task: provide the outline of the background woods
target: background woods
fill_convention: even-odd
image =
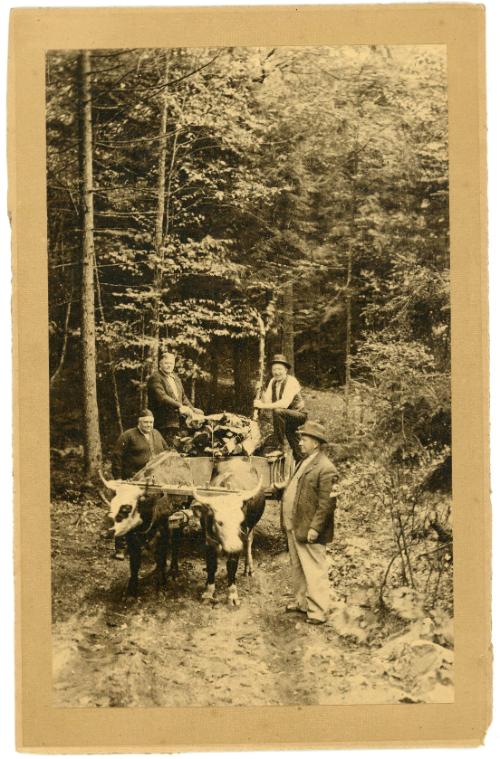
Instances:
[[[393,547],[379,584],[382,603],[390,572],[413,590],[436,596],[451,561],[449,499],[451,467],[447,124],[445,49],[437,47],[362,47],[245,49],[241,48],[52,52],[47,55],[47,171],[52,447],[57,451],[84,444],[87,475],[93,473],[118,432],[133,423],[161,345],[175,345],[179,370],[194,401],[208,411],[231,410],[249,414],[259,375],[259,358],[279,350],[288,354],[303,385],[312,415],[326,421],[333,441],[331,452],[341,471],[340,502],[355,511],[360,524],[387,518]],[[428,535],[435,535],[436,546],[421,548]]]

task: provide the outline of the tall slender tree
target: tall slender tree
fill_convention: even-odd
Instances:
[[[294,370],[294,295],[293,282],[288,282],[283,289],[282,330],[282,350],[290,362],[292,373]]]
[[[160,338],[160,318],[163,282],[163,256],[165,200],[167,138],[168,100],[168,50],[164,50],[164,77],[160,95],[161,113],[159,132],[159,139],[157,189],[157,200],[155,226],[154,247],[156,259],[156,265],[154,275],[154,293],[153,340],[152,346],[153,354],[153,362],[157,363],[158,359]]]
[[[89,51],[83,51],[79,56],[78,67],[80,98],[80,128],[81,132],[80,145],[81,210],[82,220],[81,295],[81,350],[83,389],[85,475],[89,480],[96,475],[102,459],[97,398],[94,283],[94,200],[92,150],[92,105],[91,82],[92,71]]]

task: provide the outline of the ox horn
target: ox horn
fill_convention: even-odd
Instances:
[[[105,479],[101,470],[99,468],[98,473],[100,478],[106,487],[107,488],[116,492],[116,488],[110,483],[113,481],[109,481]]]
[[[211,500],[214,496],[203,495],[195,488],[193,488],[193,495],[194,499],[200,503],[200,505],[211,505]]]
[[[103,501],[103,502],[109,506],[111,506],[111,502],[108,500],[100,488],[98,491],[100,497]]]
[[[286,479],[276,479],[278,480],[274,480],[272,484],[273,484],[274,488],[278,490],[284,490],[288,484],[288,480]]]
[[[244,502],[250,500],[256,496],[261,490],[262,486],[262,478],[263,477],[259,476],[258,483],[253,489],[249,490],[241,491],[241,496]]]

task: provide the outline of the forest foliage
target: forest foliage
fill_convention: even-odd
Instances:
[[[450,333],[446,49],[436,46],[361,46],[341,47],[152,49],[51,51],[46,56],[48,253],[52,445],[88,444],[82,433],[88,393],[82,372],[87,344],[82,336],[84,299],[94,315],[98,412],[96,422],[106,452],[122,426],[130,426],[144,399],[145,383],[156,363],[160,346],[173,346],[178,356],[178,368],[193,399],[207,411],[250,412],[258,371],[259,339],[264,324],[266,353],[286,351],[303,385],[344,394],[344,424],[333,431],[333,452],[343,472],[343,502],[369,498],[390,515],[404,583],[412,585],[411,542],[434,525],[444,556],[450,557],[448,527],[438,536],[444,518],[422,507],[422,492],[451,490]],[[82,289],[82,263],[89,199],[92,203],[93,277],[91,291]],[[92,186],[85,187],[83,145],[85,135],[91,150]],[[84,109],[91,115],[85,134]]]
[[[90,58],[95,267],[94,272],[98,386],[101,427],[110,440],[117,432],[117,404],[127,423],[141,405],[145,381],[154,366],[159,344],[174,346],[189,388],[213,411],[222,404],[248,412],[257,370],[258,314],[265,318],[268,352],[288,346],[300,380],[312,387],[329,388],[348,385],[369,396],[379,433],[391,435],[396,401],[424,444],[433,440],[432,416],[446,412],[450,354],[446,77],[444,51],[438,47],[359,47],[323,48],[242,48],[91,51]],[[53,401],[64,418],[79,414],[80,356],[81,251],[82,245],[80,52],[47,54],[47,179],[51,370]]]

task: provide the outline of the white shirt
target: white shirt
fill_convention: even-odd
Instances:
[[[279,401],[279,408],[288,408],[292,402],[294,397],[300,392],[301,387],[297,379],[291,375],[287,375],[286,380],[286,386],[282,397]],[[275,381],[272,378],[267,387],[263,396],[263,403],[272,403],[272,383]],[[281,382],[276,382],[276,396],[278,396],[281,388]]]

